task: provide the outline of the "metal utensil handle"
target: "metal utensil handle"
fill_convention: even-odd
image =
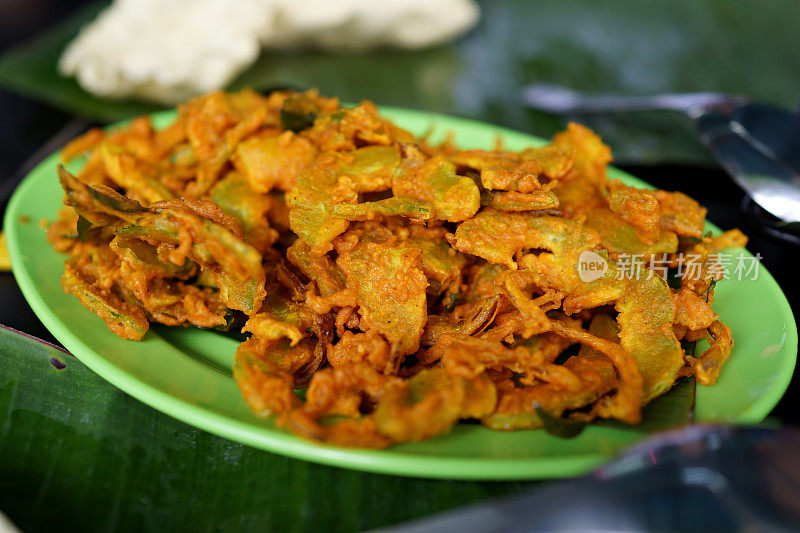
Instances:
[[[582,113],[599,113],[656,110],[666,110],[686,112],[695,107],[731,102],[744,101],[744,97],[725,93],[707,92],[685,93],[669,93],[645,96],[590,95],[556,85],[536,84],[523,88],[522,95],[525,104],[540,110],[561,114]]]

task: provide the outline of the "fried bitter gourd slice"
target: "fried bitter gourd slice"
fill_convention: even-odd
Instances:
[[[511,258],[528,247],[548,250],[537,255],[530,254],[521,258],[526,260],[521,271],[507,271],[499,277],[510,299],[522,314],[517,331],[525,337],[550,330],[575,342],[585,343],[603,350],[612,360],[621,378],[617,392],[608,403],[607,414],[631,423],[638,422],[642,398],[642,378],[630,354],[616,344],[603,341],[574,328],[567,327],[557,321],[548,319],[537,300],[532,300],[523,290],[530,284],[545,292],[541,303],[546,305],[560,294],[568,294],[583,284],[578,275],[578,260],[580,252],[597,247],[599,238],[595,232],[575,222],[557,217],[487,211],[464,223],[457,229],[455,237],[458,248],[488,259],[495,258],[501,263],[516,267]],[[498,254],[494,247],[499,242],[502,252]],[[462,227],[467,229],[459,236]]]
[[[465,376],[451,372],[444,368],[432,368],[423,370],[403,383],[404,387],[396,387],[386,394],[378,404],[373,415],[380,433],[385,435],[395,442],[414,442],[424,440],[449,431],[455,423],[464,418],[480,418],[489,414],[494,410],[497,400],[496,390],[490,379],[483,372],[472,376]]]
[[[254,337],[269,341],[277,341],[287,337],[293,346],[309,335],[316,334],[321,338],[330,336],[330,324],[326,324],[327,317],[321,316],[308,307],[304,301],[304,287],[295,277],[279,257],[270,257],[267,263],[267,296],[258,312],[249,318],[242,330],[252,333]],[[320,333],[324,329],[326,333]]]
[[[266,417],[277,415],[277,421],[299,435],[314,440],[338,445],[383,448],[395,442],[418,441],[446,432],[460,419],[485,416],[494,409],[496,398],[494,386],[486,376],[463,377],[439,368],[424,370],[408,380],[380,373],[369,365],[348,363],[323,369],[315,373],[306,392],[305,403],[292,390],[294,380],[292,369],[301,366],[305,360],[301,343],[292,349],[286,341],[281,346],[253,339],[241,345],[235,357],[234,375],[251,409],[259,416]]]
[[[498,151],[472,150],[451,150],[447,145],[438,150],[459,167],[471,169],[480,173],[480,183],[485,190],[498,190],[528,193],[541,188],[544,183],[552,182],[565,176],[573,166],[573,158],[570,152],[551,144],[546,146],[529,148],[519,153]]]
[[[551,190],[562,177],[572,168],[573,156],[553,145],[538,148],[530,148],[519,154],[511,153],[494,153],[477,150],[455,153],[451,160],[458,165],[470,167],[480,172],[481,196],[481,205],[507,211],[539,211],[559,208],[559,199]]]
[[[681,288],[674,294],[674,300],[678,308],[678,315],[681,319],[684,327],[688,327],[697,339],[705,336],[711,346],[696,358],[685,357],[698,383],[705,385],[713,385],[718,377],[722,367],[732,352],[734,342],[730,328],[723,323],[709,306],[714,300],[714,287],[723,275],[719,268],[713,268],[712,256],[725,247],[745,245],[747,239],[737,230],[732,230],[715,237],[706,239],[697,243],[688,250],[687,257],[699,260],[696,264],[700,268],[681,277]]]
[[[116,184],[125,189],[127,196],[134,198],[139,198],[146,203],[168,200],[175,197],[157,178],[157,170],[150,164],[137,158],[132,154],[125,152],[123,148],[105,141],[98,148],[103,160],[107,176]]]
[[[369,413],[377,403],[395,387],[405,387],[403,380],[397,377],[381,374],[369,365],[347,363],[339,366],[324,368],[315,375],[306,392],[306,402],[292,412],[288,424],[289,429],[300,436],[317,441],[338,445],[374,448],[384,448],[393,443],[391,439],[379,431],[374,416]]]
[[[619,337],[621,346],[636,360],[642,378],[645,403],[667,391],[675,383],[684,353],[673,330],[676,313],[670,288],[664,280],[643,267],[635,270],[630,276],[622,274],[618,266],[609,260],[609,269],[603,277],[580,286],[564,299],[564,311],[571,313],[604,305],[614,305],[618,312],[617,319],[620,328]]]
[[[439,295],[447,291],[454,292],[458,290],[463,271],[467,264],[468,260],[466,256],[452,248],[446,239],[447,231],[445,227],[426,227],[413,224],[401,228],[401,232],[409,234],[403,238],[404,245],[420,250],[421,267],[428,280],[428,293],[434,295]]]
[[[551,190],[538,190],[530,193],[522,193],[514,191],[483,191],[481,194],[481,205],[505,211],[539,211],[559,208],[559,202],[557,196]]]
[[[317,154],[317,149],[307,140],[288,130],[278,135],[260,135],[249,138],[238,144],[233,159],[234,166],[241,172],[252,189],[260,193],[266,193],[275,188],[284,191],[289,191],[294,185],[297,178],[305,168],[312,164]]]
[[[617,180],[609,182],[607,200],[610,210],[619,215],[629,224],[633,227],[637,236],[641,242],[647,245],[656,243],[661,236],[660,219],[660,205],[653,192],[649,190],[626,186]]]
[[[242,240],[241,231],[233,219],[225,216],[215,203],[199,201],[177,201],[155,204],[146,208],[106,187],[85,185],[60,167],[59,175],[67,196],[66,203],[76,209],[79,214],[96,225],[112,227],[115,232],[139,239],[157,247],[159,255],[178,265],[183,265],[187,257],[213,274],[222,299],[229,308],[252,314],[258,310],[265,296],[265,273],[261,263],[261,254]]]
[[[664,280],[659,276],[643,274],[644,279],[629,280],[625,289],[616,304],[616,308],[619,312],[617,319],[620,327],[619,335],[621,344],[636,360],[644,381],[645,402],[664,393],[673,385],[682,364],[683,351],[672,329],[675,313],[669,288]]]
[[[227,214],[235,218],[244,234],[244,240],[262,253],[266,252],[278,238],[278,233],[275,229],[271,228],[267,218],[267,213],[272,207],[275,201],[271,196],[257,193],[249,184],[242,174],[232,170],[210,190],[210,198]]]
[[[610,209],[606,207],[598,207],[588,212],[586,218],[586,226],[592,228],[602,236],[602,247],[608,251],[613,258],[623,254],[633,256],[649,256],[653,254],[674,253],[678,247],[678,238],[674,232],[658,228],[658,237],[651,242],[647,243],[641,240],[636,228]]]
[[[558,181],[557,185],[553,190],[559,198],[560,207],[568,218],[575,218],[595,208],[606,204],[601,191],[606,182],[607,166],[612,160],[611,149],[603,143],[599,136],[584,126],[570,122],[565,130],[554,135],[552,140],[554,146],[572,155],[574,163],[569,172]]]
[[[285,424],[292,411],[303,403],[294,391],[296,380],[295,373],[300,373],[309,362],[316,359],[314,352],[316,342],[310,338],[306,338],[293,346],[287,337],[275,342],[255,336],[241,344],[237,349],[233,363],[233,376],[239,387],[246,402],[254,414],[265,419],[276,415],[278,424]]]
[[[572,313],[605,305],[614,305],[618,313],[617,320],[621,330],[619,336],[622,347],[626,349],[636,361],[643,379],[645,403],[664,392],[671,387],[677,377],[684,354],[673,329],[676,313],[670,288],[664,280],[643,267],[636,269],[629,275],[623,274],[617,265],[608,260],[608,270],[603,277],[579,286],[566,296],[563,303],[565,312]]]
[[[449,431],[462,418],[479,418],[491,412],[496,404],[496,391],[491,381],[483,373],[471,378],[454,374],[442,368],[425,369],[407,380],[381,374],[367,364],[347,364],[339,367],[324,369],[315,375],[307,392],[305,405],[292,411],[289,424],[291,430],[300,435],[317,441],[349,446],[383,448],[393,443],[420,441]]]
[[[432,347],[416,355],[418,360],[425,364],[433,363],[441,358],[445,344],[438,341],[444,336],[457,334],[464,335],[472,335],[480,333],[490,326],[501,306],[501,296],[498,294],[458,306],[453,312],[447,314],[429,315],[421,340],[422,345]]]
[[[441,366],[453,374],[472,378],[489,369],[500,375],[506,370],[511,372],[520,385],[529,386],[541,381],[555,384],[559,387],[575,391],[580,389],[580,381],[565,366],[552,364],[548,359],[549,351],[546,346],[555,340],[560,352],[572,343],[550,333],[515,342],[511,347],[494,340],[461,334],[446,334],[438,339],[437,346],[442,346]]]
[[[141,340],[149,327],[146,314],[139,306],[126,302],[115,286],[114,280],[119,277],[119,261],[114,254],[103,245],[91,248],[85,248],[83,252],[65,261],[64,272],[61,281],[64,290],[76,297],[85,308],[98,315],[112,332],[122,338],[132,340]]]
[[[346,276],[346,287],[356,290],[357,296],[363,330],[374,329],[386,337],[398,355],[406,355],[417,351],[421,334],[427,317],[426,296],[427,280],[421,268],[418,250],[391,239],[384,242],[371,242],[367,239],[363,239],[350,250],[340,254],[336,262]]]
[[[351,204],[357,202],[357,193],[348,184],[341,184],[338,177],[338,172],[342,164],[340,157],[330,154],[318,159],[316,163],[307,168],[298,176],[296,186],[287,194],[286,199],[289,208],[290,228],[310,246],[312,253],[319,255],[331,251],[333,239],[346,231],[349,225],[348,221],[334,214],[334,208],[341,204]]]
[[[176,265],[168,260],[162,260],[158,256],[157,248],[142,240],[117,233],[108,246],[120,258],[120,268],[116,283],[127,302],[140,305],[146,312],[149,320],[170,326],[191,325],[202,328],[227,328],[232,320],[232,315],[221,299],[218,291],[187,282],[198,272],[198,265],[187,258],[182,265]]]
[[[366,146],[343,154],[344,164],[338,174],[340,182],[344,183],[359,193],[368,193],[385,191],[390,189],[394,179],[401,171],[401,152],[399,147],[394,145],[389,146],[375,145],[373,146]]]
[[[544,255],[542,259],[547,261],[547,267],[557,272],[564,280],[565,288],[575,283],[578,277],[577,260],[582,251],[596,248],[600,241],[599,235],[574,221],[554,216],[529,213],[509,213],[489,208],[483,210],[474,217],[460,224],[455,233],[455,246],[459,251],[480,257],[492,263],[503,265],[513,270],[519,268],[514,259],[519,252],[528,249],[546,249],[553,253]]]
[[[718,319],[707,328],[708,333],[707,336],[710,347],[694,360],[689,359],[692,363],[693,373],[698,383],[702,385],[713,385],[719,376],[722,367],[730,355],[734,344],[732,334],[730,328]]]
[[[411,198],[428,203],[431,207],[433,218],[450,222],[458,222],[468,219],[476,213],[480,206],[480,194],[477,186],[473,180],[467,177],[457,175],[455,165],[439,155],[429,159],[414,145],[407,145],[405,149],[402,173],[396,177],[392,185],[392,190],[395,197]]]
[[[683,237],[701,238],[705,223],[706,209],[702,207],[694,200],[682,193],[659,190],[649,190],[626,186],[616,180],[608,183],[609,191],[607,199],[610,210],[617,214],[634,229],[640,243],[636,243],[630,236],[630,231],[617,221],[603,223],[611,229],[615,226],[622,235],[616,236],[608,235],[608,240],[616,244],[617,248],[632,253],[640,253],[643,246],[665,246],[665,242],[673,243],[676,239],[673,234]],[[593,218],[605,216],[594,214]],[[673,250],[656,250],[660,251],[675,251]],[[604,232],[598,227],[598,231]]]
[[[267,281],[268,295],[258,313],[251,317],[242,330],[253,335],[238,347],[234,360],[233,373],[246,401],[257,415],[265,418],[276,415],[279,423],[286,424],[292,410],[303,404],[293,390],[306,386],[323,362],[327,348],[333,340],[332,321],[330,315],[319,315],[309,308],[300,298],[298,283],[294,276],[280,260],[270,261]]]
[[[350,220],[366,220],[382,216],[400,215],[421,219],[430,218],[430,209],[425,202],[412,198],[391,198],[378,202],[357,203],[359,194],[382,192],[391,188],[394,179],[401,171],[401,161],[400,148],[393,142],[391,133],[383,130],[383,122],[370,114],[364,115],[356,110],[348,110],[343,112],[346,117],[352,114],[367,118],[366,123],[350,131],[351,135],[365,134],[370,142],[368,146],[335,152],[329,151],[324,153],[298,176],[295,185],[287,195],[291,228],[298,236],[309,244],[313,253],[320,255],[332,249],[331,241],[347,229]],[[376,137],[367,133],[371,126],[381,131]],[[326,120],[317,123],[316,128],[330,122],[331,118],[327,115]],[[360,127],[368,128],[361,132]]]
[[[562,416],[566,411],[582,408],[595,402],[614,391],[618,386],[618,378],[614,366],[607,355],[593,347],[583,344],[576,355],[569,358],[563,366],[579,379],[581,387],[571,390],[549,383],[542,383],[529,387],[512,386],[512,383],[506,382],[498,386],[498,406],[492,414],[482,419],[483,424],[493,429],[508,430],[535,428],[543,425],[536,408],[538,406],[554,416]],[[606,314],[596,314],[590,325],[589,333],[599,339],[614,341],[618,328],[613,318]],[[596,407],[586,418],[599,414]]]
[[[128,266],[130,270],[145,275],[149,278],[172,278],[178,280],[185,280],[197,274],[197,264],[187,258],[180,266],[168,260],[163,260],[159,257],[157,248],[139,239],[122,234],[116,234],[109,244],[109,248],[120,258],[123,267]]]
[[[475,214],[480,206],[480,192],[474,181],[467,177],[457,175],[455,165],[442,156],[426,157],[415,144],[405,146],[401,168],[395,172],[391,185],[393,196],[386,199],[350,205],[342,205],[335,208],[335,214],[350,220],[367,220],[382,216],[402,216],[419,220],[428,220],[433,219],[454,222],[465,220]]]
[[[644,400],[647,401],[667,390],[674,382],[683,359],[683,352],[672,329],[675,313],[669,288],[664,280],[643,268],[631,277],[623,275],[612,261],[607,261],[608,270],[603,277],[586,284],[578,275],[578,259],[583,251],[598,251],[599,237],[596,232],[573,221],[554,217],[500,212],[485,210],[472,219],[461,224],[455,233],[456,245],[458,249],[513,268],[518,267],[512,257],[527,248],[542,248],[550,252],[526,255],[520,261],[525,270],[532,271],[539,275],[542,288],[556,290],[565,295],[564,308],[568,314],[584,309],[616,303],[621,327],[620,339],[622,347],[636,360],[644,383]]]
[[[654,194],[660,205],[660,224],[663,229],[674,232],[681,236],[697,238],[701,237],[705,224],[707,209],[699,205],[695,200],[680,192],[670,192],[657,189]]]
[[[402,158],[396,146],[378,146],[365,147],[349,152],[327,155],[301,173],[294,188],[287,196],[292,230],[310,245],[314,253],[321,254],[331,250],[331,241],[346,230],[350,221],[361,221],[394,216],[400,216],[418,220],[444,220],[454,222],[465,220],[477,212],[480,206],[480,192],[474,181],[467,177],[457,175],[455,165],[439,155],[429,159],[415,145],[406,145]],[[358,203],[358,194],[387,191],[390,187],[394,196],[380,200]]]

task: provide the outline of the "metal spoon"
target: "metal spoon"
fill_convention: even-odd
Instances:
[[[774,105],[752,101],[743,96],[720,93],[701,93],[667,94],[638,97],[633,96],[587,95],[566,88],[549,85],[532,85],[523,89],[522,96],[524,103],[536,109],[558,114],[589,114],[652,110],[668,110],[683,112],[693,121],[699,138],[739,186],[762,208],[779,219],[783,229],[795,232],[800,231],[800,116]]]
[[[552,533],[642,531],[749,531],[782,532],[796,531],[800,518],[800,461],[796,452],[800,442],[800,431],[791,428],[779,429],[762,427],[698,425],[686,427],[657,435],[631,448],[616,460],[584,477],[550,484],[519,495],[481,503],[383,529],[380,533],[519,532],[539,531]]]

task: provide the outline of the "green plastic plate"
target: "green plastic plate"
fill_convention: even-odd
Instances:
[[[242,443],[292,457],[348,468],[410,476],[469,479],[530,479],[580,475],[605,462],[623,448],[645,436],[641,431],[591,426],[575,439],[558,439],[538,430],[495,432],[478,425],[460,424],[449,434],[420,443],[404,444],[378,451],[322,446],[296,437],[267,421],[259,420],[248,411],[231,376],[230,366],[237,342],[220,334],[188,328],[153,327],[142,342],[124,341],[108,331],[100,318],[81,307],[77,300],[63,292],[60,282],[64,257],[52,250],[38,221],[54,218],[64,198],[56,175],[57,153],[35,168],[15,192],[7,210],[4,223],[14,274],[27,300],[44,324],[65,347],[103,378],[144,403],[195,426]],[[698,387],[696,402],[696,420],[748,423],[760,422],[777,403],[791,380],[797,353],[797,330],[790,306],[773,277],[762,266],[756,279],[729,280],[718,284],[715,308],[734,333],[736,346],[715,387]],[[453,130],[457,145],[467,148],[491,148],[499,135],[510,150],[544,143],[541,139],[522,133],[469,120],[394,108],[381,108],[385,115],[418,135],[434,127],[434,140]],[[612,167],[610,176],[638,186],[648,185]],[[155,126],[164,126],[174,117],[173,111],[154,115]],[[744,249],[729,250],[735,263],[738,257],[753,257]],[[69,169],[75,171],[81,166],[78,160]]]

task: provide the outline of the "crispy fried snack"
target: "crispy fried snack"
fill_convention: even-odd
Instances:
[[[747,239],[736,230],[717,237],[703,236],[706,210],[682,193],[639,189],[605,177],[612,153],[592,131],[573,123],[550,144],[517,152],[460,149],[448,143],[436,147],[383,119],[368,101],[349,109],[314,92],[261,95],[248,90],[233,94],[213,93],[179,106],[177,120],[158,132],[145,117],[110,132],[91,130],[63,150],[64,160],[87,156],[78,175],[58,169],[67,207],[48,230],[53,247],[67,254],[62,285],[121,338],[142,340],[150,323],[216,329],[238,328],[249,337],[234,354],[233,374],[251,411],[307,438],[338,445],[382,448],[394,443],[424,440],[447,432],[462,419],[474,419],[495,430],[542,427],[541,414],[584,421],[611,417],[633,425],[640,421],[642,405],[669,390],[679,377],[693,375],[701,385],[713,385],[733,347],[732,333],[712,308],[714,287],[721,277],[713,258],[723,247],[744,245]],[[679,252],[694,257],[694,274],[671,286],[655,272],[654,262],[662,255],[671,268],[689,269]],[[588,280],[580,268],[586,254],[605,265],[604,271]],[[680,342],[708,338],[709,348],[697,357],[685,353]],[[626,275],[630,255],[641,258]]]

